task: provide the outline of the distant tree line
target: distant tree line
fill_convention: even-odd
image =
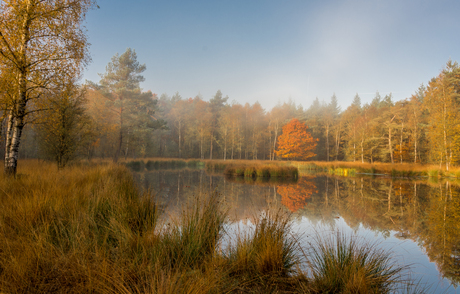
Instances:
[[[60,124],[51,121],[59,121],[59,111],[64,111],[62,100],[60,106],[44,116],[36,115],[37,124],[28,124],[20,154],[22,158],[49,158],[69,160],[73,157],[96,158],[112,158],[115,162],[119,158],[170,157],[232,160],[236,159],[261,160],[274,160],[281,159],[278,146],[283,127],[294,118],[307,125],[309,132],[317,145],[310,160],[327,161],[381,162],[402,163],[435,163],[447,168],[458,163],[460,159],[459,113],[460,99],[460,68],[456,62],[449,61],[439,75],[431,80],[427,86],[422,85],[410,98],[395,102],[390,94],[383,97],[377,92],[371,103],[362,104],[357,93],[351,105],[342,111],[338,104],[338,98],[334,94],[327,103],[316,98],[307,110],[291,101],[280,103],[267,112],[258,102],[253,104],[233,102],[219,90],[207,101],[199,95],[192,98],[183,98],[178,92],[171,96],[165,94],[159,95],[141,90],[140,82],[144,81],[142,74],[146,67],[138,62],[135,50],[129,49],[124,53],[113,57],[98,83],[91,82],[77,88],[67,87],[59,94],[52,97],[74,97],[68,104],[74,108],[67,117],[74,117],[75,123],[65,125],[74,127],[67,137],[72,138],[68,154],[56,151],[57,141],[51,134],[60,133],[51,129]]]

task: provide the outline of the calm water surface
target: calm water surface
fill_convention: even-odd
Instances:
[[[458,286],[460,282],[460,185],[447,181],[433,183],[383,178],[341,178],[323,175],[302,177],[295,183],[278,183],[259,181],[247,181],[242,178],[233,179],[218,175],[211,175],[202,170],[161,170],[135,174],[142,187],[151,189],[155,192],[157,200],[166,209],[166,215],[178,215],[181,211],[181,204],[192,197],[215,192],[219,193],[227,206],[232,220],[239,224],[248,225],[262,211],[281,205],[293,213],[294,229],[303,236],[304,242],[319,234],[326,237],[339,231],[349,235],[355,235],[360,239],[378,242],[378,246],[391,251],[399,264],[411,265],[411,277],[431,286],[427,293],[460,293]]]

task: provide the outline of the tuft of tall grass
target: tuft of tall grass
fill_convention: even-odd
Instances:
[[[293,178],[298,178],[298,168],[293,166],[284,166],[282,167],[275,167],[270,169],[270,177],[274,177]]]
[[[253,178],[256,174],[256,170],[253,166],[249,166],[245,168],[244,173],[244,177],[251,178]]]
[[[273,290],[283,285],[292,277],[296,277],[297,283],[301,282],[304,277],[298,266],[300,263],[297,240],[290,235],[291,227],[291,222],[288,215],[281,210],[265,212],[260,218],[256,219],[255,227],[252,231],[238,235],[236,241],[223,252],[226,259],[226,266],[230,272],[230,276],[235,276],[243,284],[250,288],[267,288]]]
[[[218,171],[222,171],[231,163],[227,163],[223,161],[212,161],[210,160],[206,162],[205,166],[206,170],[212,172]]]
[[[440,171],[437,169],[431,169],[427,171],[427,175],[431,178],[438,178],[440,175]]]
[[[203,168],[205,164],[205,163],[199,160],[193,160],[171,159],[155,159],[153,160],[149,159],[145,164],[145,168],[149,171],[157,169],[165,169],[188,168]],[[126,163],[129,164],[130,162]]]
[[[312,276],[309,286],[313,293],[388,293],[394,291],[402,281],[402,272],[405,268],[397,265],[390,257],[390,253],[378,248],[376,244],[360,242],[353,236],[348,237],[341,233],[337,232],[336,236],[329,239],[318,237],[316,241],[312,246],[310,254],[306,256],[308,266]]]
[[[195,198],[183,211],[182,215],[177,220],[171,220],[172,224],[166,225],[161,232],[161,239],[155,253],[160,260],[160,264],[164,267],[173,269],[180,268],[200,268],[204,265],[206,260],[213,258],[217,251],[218,244],[223,234],[223,227],[226,221],[227,216],[220,206],[217,193],[206,199]]]
[[[124,165],[134,171],[139,172],[144,170],[145,166],[144,162],[140,160],[138,161],[129,161],[124,163]]]
[[[266,165],[233,165],[229,164],[231,165],[227,165],[223,173],[229,176],[243,176],[249,178],[255,178],[259,177],[268,178],[292,178],[297,179],[299,175],[298,168],[293,166]]]
[[[267,166],[256,166],[255,169],[256,176],[260,178],[266,178],[270,177],[270,168]]]

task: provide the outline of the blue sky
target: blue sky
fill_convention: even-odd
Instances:
[[[199,94],[207,101],[219,90],[232,101],[252,104],[257,101],[268,111],[279,102],[291,100],[307,109],[316,97],[325,102],[335,93],[343,109],[350,105],[357,92],[363,103],[370,102],[378,90],[382,96],[392,92],[395,101],[410,97],[422,83],[426,84],[430,79],[438,74],[449,59],[460,61],[460,1],[426,0],[391,0],[381,1],[371,0],[297,1],[221,0],[207,1],[97,0],[100,8],[89,12],[86,25],[88,32],[92,62],[84,72],[84,79],[98,82],[112,56],[117,53],[121,54],[129,47],[137,52],[139,62],[147,64],[142,88],[158,94],[166,93],[172,96],[176,91],[184,98],[194,97]]]

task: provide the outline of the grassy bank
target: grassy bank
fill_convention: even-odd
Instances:
[[[263,165],[265,164],[253,165],[249,164],[243,165],[234,165],[230,164],[232,165],[227,165],[223,173],[230,176],[243,176],[246,178],[289,178],[298,179],[298,171],[297,167],[291,166]]]
[[[134,171],[140,171],[160,169],[189,168],[204,168],[211,173],[221,173],[228,168],[237,166],[246,169],[246,167],[251,167],[255,168],[263,166],[273,169],[277,167],[293,166],[298,168],[299,175],[303,175],[315,173],[327,173],[340,176],[355,176],[359,174],[376,175],[382,175],[394,177],[417,177],[440,178],[460,178],[460,167],[451,167],[448,172],[444,166],[424,164],[398,163],[393,164],[385,163],[338,162],[338,161],[327,162],[317,161],[279,161],[257,160],[205,160],[189,159],[185,160],[181,159],[157,158],[151,159],[128,160],[121,162]],[[235,171],[234,174],[242,174]]]
[[[460,178],[460,167],[451,167],[449,171],[446,171],[445,168],[440,168],[439,165],[406,164],[374,163],[344,162],[317,162],[291,162],[291,164],[298,167],[301,174],[312,172],[325,172],[338,175],[344,175],[345,172],[349,175],[363,174],[376,175],[384,175],[394,177],[419,177],[442,178]]]
[[[344,177],[362,175],[383,175],[393,177],[417,177],[440,178],[460,178],[460,167],[451,167],[449,171],[439,167],[439,165],[406,164],[374,163],[344,162],[339,162],[335,161],[331,162],[313,161],[288,161],[246,160],[225,160],[215,160],[211,161],[206,161],[206,169],[210,172],[222,172],[235,166],[239,166],[244,168],[249,167],[256,167],[267,166],[271,168],[292,166],[298,168],[298,175],[308,175],[314,173],[325,173]]]
[[[146,170],[149,171],[161,169],[166,169],[189,168],[204,168],[206,162],[199,160],[190,159],[186,160],[178,159],[154,158],[156,159],[148,159],[130,160],[122,161],[122,165],[123,164],[132,170],[137,172],[141,172]]]
[[[331,272],[322,273],[316,269],[321,260],[315,256],[334,256],[349,248],[337,250],[334,244],[326,244],[324,248],[332,248],[314,255],[302,254],[298,237],[292,236],[290,217],[280,210],[266,213],[256,221],[254,230],[247,234],[243,233],[233,238],[229,246],[222,247],[222,240],[226,238],[224,226],[228,219],[216,195],[202,199],[195,199],[185,205],[182,215],[163,224],[158,221],[159,211],[149,194],[140,195],[129,171],[121,165],[89,166],[82,165],[58,171],[52,164],[31,161],[20,162],[18,177],[12,178],[0,177],[0,293],[322,293],[338,282],[321,281]],[[381,277],[366,280],[366,287],[379,293],[384,293],[396,288],[395,281],[401,278],[399,268],[389,264],[388,254],[362,247],[362,251],[368,255],[373,266],[374,261],[371,257],[377,254],[379,265],[392,271],[383,271]],[[350,275],[363,273],[368,261],[350,263],[342,260],[342,268],[349,268]],[[351,292],[359,281],[354,284],[342,279],[340,288],[344,293]],[[302,269],[302,263],[314,274],[309,276]]]

